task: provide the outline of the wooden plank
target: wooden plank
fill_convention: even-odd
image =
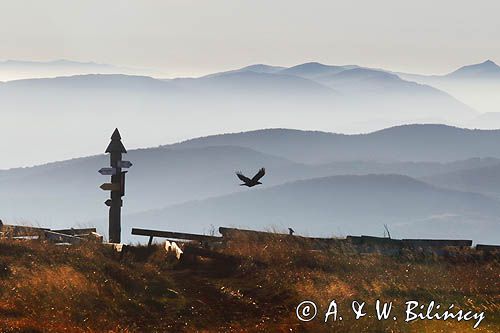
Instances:
[[[225,227],[220,227],[218,232],[224,236],[229,238],[234,236],[240,234],[257,237],[293,237],[297,239],[302,239],[322,241],[336,241],[339,239],[331,238],[307,237],[296,235],[291,235],[287,233],[268,232],[244,229],[231,228]]]
[[[11,237],[34,236],[38,236],[43,235],[44,230],[50,230],[46,228],[45,228],[26,226],[25,226],[2,224],[1,227],[1,231],[4,237]]]
[[[476,250],[480,250],[488,252],[499,251],[500,251],[500,245],[493,245],[477,244],[476,246]]]
[[[262,237],[293,237],[306,239],[317,240],[332,240],[333,238],[306,237],[297,235],[291,235],[288,233],[269,232],[245,229],[232,228],[226,227],[220,227],[218,232],[224,236],[222,237],[231,237],[238,234],[244,234],[249,236]]]
[[[230,239],[235,237],[238,235],[244,235],[255,240],[260,241],[279,238],[282,239],[292,240],[304,243],[314,247],[321,248],[338,245],[345,243],[347,239],[333,238],[307,237],[297,235],[293,235],[282,233],[268,232],[234,228],[220,227],[219,231],[223,236],[225,238]]]
[[[36,235],[32,235],[28,236],[13,236],[12,239],[19,240],[36,240],[40,239],[40,236]]]
[[[195,234],[175,232],[155,230],[135,228],[132,228],[132,235],[137,235],[153,237],[169,238],[176,239],[183,239],[199,241],[221,241],[223,237],[210,236]]]
[[[470,247],[472,244],[472,240],[455,240],[433,239],[402,239],[402,240],[378,237],[370,236],[364,236],[347,236],[347,240],[349,240],[352,244],[361,245],[376,245],[393,246],[416,247]]]
[[[385,237],[379,237],[362,235],[361,238],[361,243],[364,244],[384,245],[395,246],[400,246],[402,245],[402,241],[397,239],[393,239]]]
[[[6,229],[25,230],[38,230],[36,231],[50,230],[49,228],[45,228],[29,226],[15,225],[3,224],[1,225],[2,229]]]
[[[363,236],[347,236],[346,241],[353,245],[362,246],[376,246],[388,248],[389,247],[395,248],[399,248],[403,245],[401,240],[383,237],[378,237],[362,235]]]
[[[289,234],[275,233],[261,231],[242,229],[224,227],[220,227],[219,229],[219,233],[223,235],[223,237],[231,237],[238,234],[245,234],[250,236],[261,237],[285,236],[289,236]]]
[[[50,230],[57,233],[60,233],[73,236],[84,235],[88,235],[92,233],[96,233],[96,228],[73,228],[69,229],[66,229]]]
[[[96,232],[91,232],[90,234],[86,235],[78,235],[78,237],[80,237],[84,239],[100,243],[104,242],[103,241],[103,236],[99,234]]]
[[[473,242],[472,240],[457,240],[435,239],[403,239],[402,241],[406,246],[417,247],[471,247]]]
[[[51,231],[45,230],[44,232],[46,239],[56,242],[62,242],[66,243],[75,244],[75,245],[81,243],[82,239],[78,237],[68,235]]]
[[[342,243],[342,241],[347,241],[355,245],[374,245],[394,247],[408,246],[409,247],[446,247],[450,246],[455,247],[468,247],[472,246],[472,240],[455,240],[433,239],[395,239],[383,237],[377,237],[364,235],[360,236],[347,236],[345,240],[330,238],[307,237],[276,233],[232,228],[220,227],[219,232],[225,237],[230,238],[240,234],[258,238],[265,237],[293,237],[298,240],[300,239],[319,242],[326,244]]]

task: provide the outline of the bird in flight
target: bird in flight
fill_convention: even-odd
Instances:
[[[262,184],[262,183],[258,181],[265,175],[265,168],[261,168],[253,178],[251,179],[243,175],[242,172],[236,172],[237,177],[242,181],[244,183],[239,185],[242,186],[252,187],[256,185]]]

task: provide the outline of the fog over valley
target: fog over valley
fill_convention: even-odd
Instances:
[[[95,226],[104,234],[107,230],[107,192],[98,189],[104,178],[96,172],[108,164],[108,157],[103,154],[113,129],[118,126],[129,153],[124,157],[135,165],[127,175],[127,187],[123,210],[124,238],[129,241],[131,226],[206,233],[213,226],[226,225],[248,228],[285,230],[291,226],[298,234],[324,236],[355,234],[383,235],[385,223],[396,237],[472,238],[477,242],[497,243],[500,238],[500,194],[494,184],[500,184],[500,133],[492,107],[475,104],[470,94],[479,88],[482,97],[495,105],[496,99],[486,97],[500,82],[499,67],[492,61],[462,67],[449,74],[435,76],[400,73],[354,65],[328,65],[312,62],[289,67],[260,64],[194,78],[167,78],[117,66],[66,61],[45,62],[0,62],[0,74],[6,76],[11,71],[32,77],[0,83],[0,106],[2,114],[0,148],[5,157],[0,162],[0,211],[2,220],[9,223],[32,224],[50,227]],[[235,171],[252,176],[261,166],[268,170],[260,186],[250,189],[240,186]],[[464,87],[467,95],[452,87]]]
[[[500,117],[490,109],[473,108],[465,95],[449,93],[443,82],[475,87],[487,85],[482,96],[494,90],[500,79],[497,74],[499,67],[491,61],[463,68],[443,77],[402,74],[355,65],[335,66],[312,62],[290,67],[256,65],[196,78],[165,79],[133,75],[135,71],[109,65],[63,61],[45,63],[12,61],[0,63],[0,74],[15,65],[18,71],[36,74],[40,72],[66,73],[71,76],[17,80],[0,83],[0,107],[2,111],[1,131],[5,139],[0,142],[0,148],[9,158],[0,160],[0,168],[27,166],[102,152],[103,139],[109,135],[110,128],[118,127],[126,133],[129,147],[149,147],[207,135],[270,128],[290,128],[352,134],[369,132],[392,126],[414,123],[439,123],[472,128],[498,128]],[[495,103],[496,98],[488,98],[489,103]]]

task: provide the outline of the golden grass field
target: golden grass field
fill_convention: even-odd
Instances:
[[[159,245],[149,248],[136,246],[121,255],[108,246],[92,243],[69,247],[37,241],[0,240],[0,332],[320,332],[500,332],[500,264],[498,255],[487,255],[470,250],[451,251],[443,256],[409,252],[393,256],[377,254],[361,254],[347,247],[311,251],[307,243],[281,238],[260,241],[238,237],[216,250],[235,260],[219,260],[199,259],[195,262],[186,260],[179,263]],[[457,308],[485,312],[485,318],[477,329],[473,330],[474,321],[417,321],[405,324],[402,313],[405,300],[435,301],[446,306],[453,302]],[[324,323],[320,316],[309,322],[299,322],[294,309],[303,300],[313,300],[323,313],[332,299],[336,300],[344,317],[342,321]],[[378,321],[372,314],[355,321],[349,306],[352,300],[363,300],[372,308],[376,299],[395,302],[395,313],[401,320]]]

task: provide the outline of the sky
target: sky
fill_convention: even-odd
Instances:
[[[453,0],[430,0],[409,1],[397,0],[359,1],[311,0],[307,1],[217,0],[205,1],[173,0],[82,0],[78,1],[56,0],[38,0],[12,1],[0,0],[0,59],[47,61],[57,59],[106,63],[135,68],[155,68],[167,77],[178,76],[195,76],[256,63],[290,66],[309,61],[317,61],[329,64],[354,64],[410,72],[442,74],[449,72],[465,64],[477,63],[490,59],[500,64],[500,21],[498,17],[500,2],[496,0],[457,1]]]

